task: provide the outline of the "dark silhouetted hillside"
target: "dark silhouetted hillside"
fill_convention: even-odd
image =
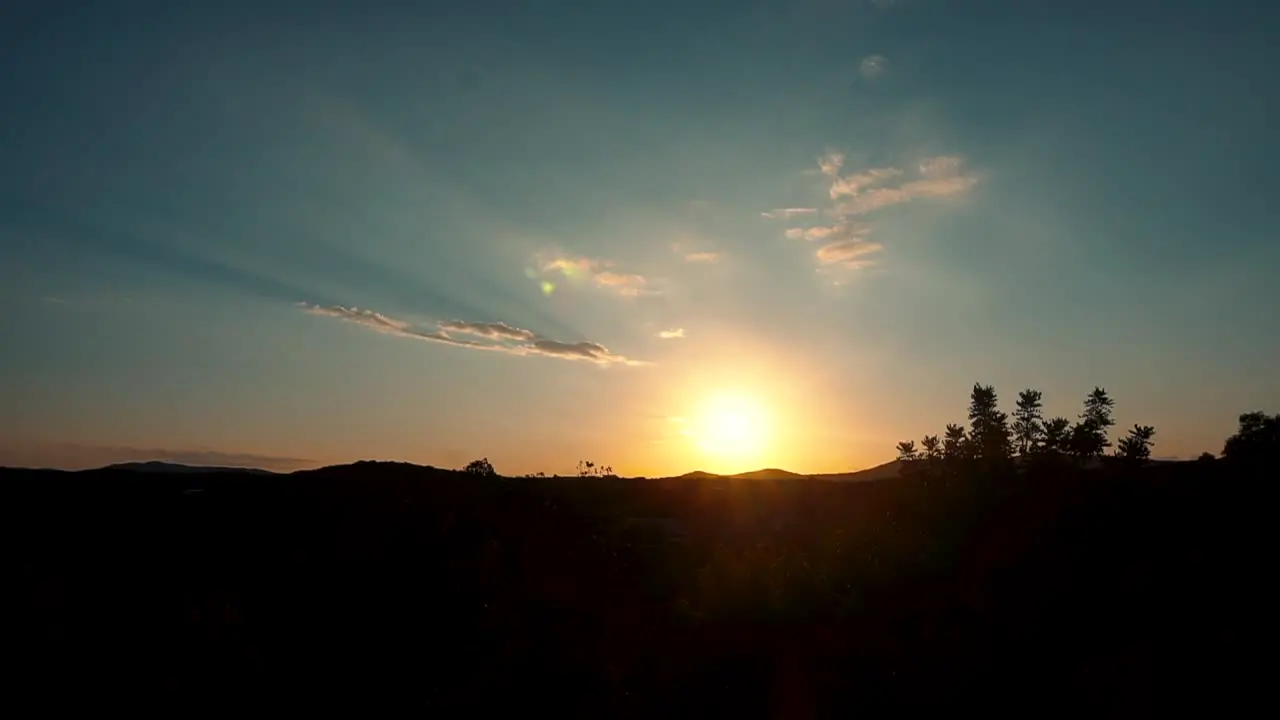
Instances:
[[[264,475],[276,474],[274,472],[264,469],[241,467],[196,466],[156,461],[144,461],[113,464],[100,469],[107,471],[121,471],[172,474],[238,473],[246,473]]]
[[[827,717],[916,711],[1147,714],[1208,702],[1220,714],[1243,708],[1241,677],[1261,656],[1250,649],[1262,616],[1254,609],[1266,574],[1262,524],[1250,511],[1273,478],[1254,467],[1222,461],[1090,470],[1032,468],[1009,475],[933,478],[914,475],[857,483],[710,477],[645,480],[586,478],[495,478],[395,463],[363,463],[276,476],[225,472],[201,475],[202,493],[187,493],[175,475],[109,470],[76,473],[1,471],[8,702],[14,707],[163,709],[169,712],[253,710],[496,714],[511,709],[578,717]]]

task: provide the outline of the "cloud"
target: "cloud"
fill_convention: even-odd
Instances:
[[[761,213],[761,216],[767,219],[789,219],[796,215],[815,213],[818,210],[815,208],[781,208]]]
[[[657,332],[657,337],[664,339],[677,339],[685,337],[685,330],[682,328],[676,328]]]
[[[308,314],[334,318],[360,325],[380,333],[473,349],[496,351],[514,355],[540,355],[572,360],[584,360],[601,365],[641,365],[645,363],[611,352],[600,344],[589,342],[566,343],[542,337],[531,331],[501,322],[471,322],[459,320],[439,321],[434,330],[416,327],[409,323],[370,310],[337,306],[326,307],[302,303],[302,307]]]
[[[646,278],[638,274],[621,274],[608,271],[595,273],[594,280],[595,284],[599,287],[609,288],[621,295],[628,296],[637,296],[646,290],[647,282]]]
[[[862,60],[859,67],[859,71],[865,78],[873,80],[878,78],[884,74],[887,69],[888,61],[884,56],[876,54],[867,57]]]
[[[832,174],[833,180],[829,190],[829,195],[832,201],[844,196],[856,196],[863,190],[872,186],[880,184],[902,175],[903,171],[897,168],[887,167],[871,169],[850,175],[841,177],[837,174]]]
[[[875,227],[862,218],[878,210],[919,199],[959,197],[979,182],[977,176],[967,171],[962,157],[953,155],[928,157],[919,162],[912,177],[903,179],[908,173],[901,168],[888,167],[871,168],[843,175],[846,158],[841,152],[829,151],[818,160],[818,171],[829,180],[828,195],[833,204],[825,213],[836,220],[834,224],[789,228],[783,232],[787,239],[826,242],[814,254],[823,266],[847,269],[862,269],[874,263],[868,256],[880,250],[882,245],[868,241]]]
[[[577,281],[588,281],[598,288],[607,289],[621,296],[634,297],[644,294],[652,294],[657,292],[648,278],[636,273],[620,273],[613,270],[615,264],[611,261],[595,259],[579,256],[556,256],[539,263],[543,272],[558,272],[566,278]]]
[[[856,239],[849,239],[830,243],[818,249],[816,256],[825,265],[834,265],[850,269],[859,269],[870,266],[874,262],[865,256],[876,253],[882,249],[880,245],[872,242]]]
[[[713,263],[718,261],[721,256],[718,252],[705,252],[692,252],[685,255],[684,258],[687,262],[700,263]]]
[[[479,336],[497,339],[506,339],[526,341],[536,339],[535,334],[527,330],[510,326],[502,322],[491,323],[469,322],[453,320],[439,323],[440,328],[446,332],[455,332],[468,333]]]
[[[871,233],[871,226],[864,224],[856,224],[848,222],[842,222],[831,226],[817,226],[806,228],[791,228],[785,231],[785,236],[789,239],[801,239],[810,241],[848,239],[860,239]]]
[[[963,159],[958,156],[937,156],[922,160],[919,165],[919,173],[925,178],[950,178],[959,175],[963,165]]]
[[[819,168],[822,174],[832,177],[838,176],[840,170],[842,169],[845,157],[842,153],[834,151],[829,151],[822,156],[819,160]]]
[[[542,263],[543,272],[559,272],[565,276],[570,278],[590,276],[604,266],[602,262],[596,261],[583,257],[557,257]]]

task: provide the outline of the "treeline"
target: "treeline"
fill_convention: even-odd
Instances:
[[[1012,416],[999,409],[998,394],[993,386],[976,383],[971,390],[967,426],[948,423],[942,435],[924,435],[919,446],[912,440],[897,443],[898,460],[914,471],[978,465],[986,469],[1017,464],[1072,462],[1082,466],[1105,460],[1142,464],[1150,460],[1156,432],[1153,426],[1136,424],[1112,446],[1110,430],[1114,425],[1114,401],[1103,387],[1096,387],[1084,398],[1082,411],[1074,422],[1064,417],[1044,418],[1042,391],[1031,389],[1020,391]],[[1226,441],[1222,453],[1224,459],[1254,463],[1272,460],[1280,455],[1280,414],[1271,416],[1261,412],[1249,412],[1239,416],[1239,430]],[[1213,460],[1212,454],[1204,453],[1201,460]]]

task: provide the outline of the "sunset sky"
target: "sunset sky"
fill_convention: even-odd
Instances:
[[[377,2],[55,3],[17,0],[0,11],[0,440],[0,463],[78,467],[139,458],[289,468],[373,458],[455,467],[486,455],[502,474],[569,472],[584,458],[640,475],[779,467],[810,473],[861,469],[893,458],[895,442],[963,421],[970,385],[994,383],[1007,411],[1022,387],[1043,389],[1049,413],[1074,417],[1094,384],[1112,392],[1120,426],[1156,425],[1156,457],[1218,452],[1243,410],[1280,411],[1280,182],[1279,3],[860,0],[388,3]]]

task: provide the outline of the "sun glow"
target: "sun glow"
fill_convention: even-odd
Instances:
[[[699,449],[711,460],[721,465],[749,465],[763,456],[767,448],[769,437],[768,415],[759,404],[748,397],[737,395],[722,395],[711,398],[702,408],[689,432]]]

